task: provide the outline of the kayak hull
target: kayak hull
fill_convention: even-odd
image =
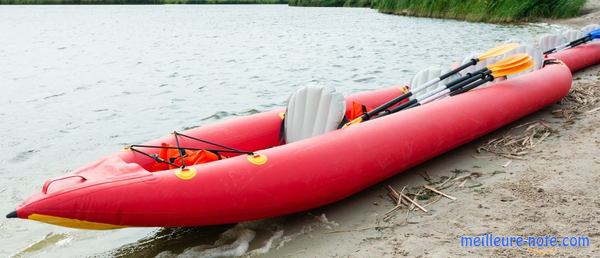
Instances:
[[[552,54],[548,57],[558,59],[565,63],[569,67],[572,72],[576,72],[597,64],[600,60],[600,42],[594,42],[582,45],[569,49]]]
[[[124,150],[80,169],[64,177],[47,181],[41,192],[31,197],[17,208],[17,216],[65,226],[96,229],[106,229],[127,226],[150,226],[173,227],[224,224],[278,216],[310,209],[341,200],[383,180],[495,130],[557,101],[567,94],[571,85],[571,74],[569,68],[561,63],[549,65],[538,71],[498,83],[493,86],[473,91],[308,139],[279,146],[279,133],[281,124],[280,109],[189,130],[185,134],[246,150],[256,150],[266,162],[261,164],[248,155],[240,155],[209,163],[193,166],[194,175],[183,180],[178,169],[155,172],[148,171],[154,160],[129,150]],[[395,87],[351,96],[348,100],[357,100],[370,106],[376,106],[398,95],[400,91]],[[181,145],[205,148],[212,146],[184,139]],[[173,143],[172,135],[145,144]]]

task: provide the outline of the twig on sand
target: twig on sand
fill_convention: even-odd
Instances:
[[[370,226],[361,228],[351,229],[345,229],[330,231],[324,233],[327,234],[344,233],[351,232],[362,231],[374,229],[377,230],[392,228],[401,225],[399,224],[391,224],[393,225],[381,226]]]
[[[394,188],[389,185],[387,187],[389,191],[390,196],[396,201],[396,206],[389,210],[384,214],[385,217],[389,217],[392,213],[393,212],[401,208],[404,201],[402,200],[401,193],[403,193],[406,188],[409,185],[404,186],[400,192],[397,192]]]
[[[400,192],[397,192],[392,186],[388,185],[387,184],[388,194],[392,199],[393,199],[396,204],[396,206],[400,206],[403,202],[400,194],[401,193],[406,189],[407,186],[404,186]]]
[[[456,200],[457,198],[446,194],[428,185],[424,185],[423,187],[427,189],[440,195],[452,200]]]
[[[596,87],[598,86],[592,83],[584,85],[577,85],[576,87],[572,87],[569,93],[561,102],[564,107],[556,110],[552,111],[552,113],[555,117],[564,119],[566,124],[573,124],[576,119],[579,115],[585,114],[587,115],[600,110],[600,106],[591,110],[584,112],[586,110],[600,102],[600,87]]]
[[[417,197],[419,196],[421,192],[420,192],[416,195],[415,195],[414,199],[411,199],[403,193],[400,193],[400,195],[408,201],[412,203],[411,208],[409,210],[413,208],[415,206],[422,210],[422,211],[426,213],[429,211],[423,207],[416,202]]]
[[[586,114],[590,114],[595,112],[599,110],[600,110],[600,107],[596,107],[598,108],[595,108],[586,112]]]
[[[510,159],[516,159],[525,160],[523,156],[529,153],[534,148],[554,132],[554,130],[545,122],[541,120],[531,121],[511,128],[509,132],[502,136],[491,140],[476,149],[480,152],[484,151]]]
[[[444,189],[445,184],[449,182],[449,181],[453,179],[452,177],[449,177],[437,187],[440,189]]]
[[[470,174],[459,177],[454,178],[452,181],[459,181],[465,179],[472,179],[472,177],[479,177],[483,175],[482,173],[478,172],[474,172],[470,173]]]
[[[509,166],[512,162],[512,160],[507,161],[504,165],[501,166],[505,168]]]
[[[407,195],[406,197],[409,201],[413,202],[408,209],[405,216],[405,220],[408,224],[409,215],[410,217],[410,212],[414,209],[417,197],[421,195],[422,191],[423,190],[419,190],[419,192],[415,195],[413,200],[408,199]],[[426,208],[425,211],[426,212],[427,212]]]

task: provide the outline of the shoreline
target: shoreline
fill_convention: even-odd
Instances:
[[[466,4],[462,1],[454,2],[450,0],[440,6],[436,5],[427,6],[423,4],[401,3],[396,0],[0,0],[0,5],[166,5],[170,4],[181,5],[210,5],[283,4],[293,7],[337,7],[368,8],[376,10],[382,14],[439,19],[448,19],[475,22],[514,24],[537,22],[549,22],[561,23],[560,20],[545,17],[553,17],[564,14],[564,10],[553,8],[548,8],[541,11],[536,9],[523,10],[510,14],[490,12],[488,6],[476,6],[480,3]],[[570,1],[558,3],[569,8],[566,17],[558,17],[574,23],[593,12],[600,10],[600,5],[593,4],[593,10],[588,10],[591,3],[596,1],[587,1],[584,7],[580,7]],[[529,13],[547,13],[543,15],[533,15]],[[580,13],[580,15],[573,15],[573,13]],[[476,5],[472,9],[471,5]],[[586,20],[591,22],[591,18]]]

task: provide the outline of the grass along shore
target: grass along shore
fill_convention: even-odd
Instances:
[[[290,0],[288,4],[293,6],[354,7],[371,7],[383,13],[413,16],[456,19],[472,21],[491,22],[509,22],[532,21],[538,20],[544,18],[567,18],[579,15],[581,9],[585,4],[587,0],[494,0],[490,1],[474,0]]]
[[[580,12],[581,8],[585,5],[586,0],[500,0],[492,1],[470,0],[446,0],[442,1],[428,0],[421,1],[415,0],[379,0],[377,8],[380,12],[403,15],[428,17],[457,19],[473,21],[500,22],[530,21],[545,18],[567,18],[577,16]]]
[[[486,22],[510,22],[533,21],[545,18],[567,18],[579,15],[581,9],[585,4],[587,0],[492,0],[488,1],[476,0],[0,0],[0,4],[288,4],[292,6],[333,7],[367,7],[376,9],[380,12],[390,14],[439,18],[444,18]]]

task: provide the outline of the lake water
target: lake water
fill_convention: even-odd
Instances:
[[[529,39],[549,29],[546,25],[505,26],[386,15],[365,8],[303,8],[280,5],[200,6],[166,6],[0,6],[0,147],[0,211],[9,213],[25,198],[38,191],[47,178],[57,176],[118,150],[126,144],[142,142],[162,136],[169,132],[283,106],[291,91],[309,83],[332,85],[345,94],[407,82],[415,72],[433,65],[448,65],[455,59],[469,53],[486,50],[507,39]],[[109,231],[86,231],[63,228],[31,221],[0,219],[0,256],[25,256],[58,257],[115,255],[133,257],[189,255],[240,254],[247,250],[255,255],[294,241],[294,235],[306,233],[306,225],[327,225],[327,219],[305,214],[232,226],[179,229],[139,228]]]

